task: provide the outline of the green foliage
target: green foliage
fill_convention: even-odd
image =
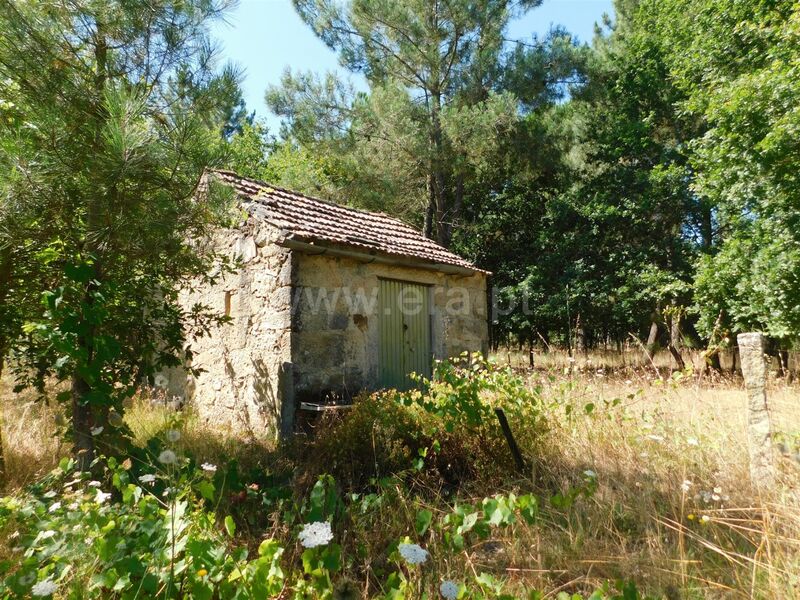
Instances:
[[[91,475],[75,470],[75,462],[65,459],[58,468],[20,497],[0,498],[0,529],[17,529],[14,538],[21,560],[0,562],[0,591],[6,598],[26,597],[34,590],[88,598],[131,598],[145,594],[153,598],[237,599],[271,597],[288,589],[292,598],[338,598],[353,586],[351,581],[338,576],[347,563],[340,545],[328,539],[307,547],[298,554],[289,554],[281,541],[271,538],[262,541],[254,554],[237,543],[235,520],[228,514],[221,521],[209,507],[219,506],[219,486],[236,473],[209,473],[210,467],[199,469],[186,457],[158,466],[153,457],[146,465],[134,468],[130,460],[119,463],[112,458],[102,463],[101,481],[90,481]],[[537,522],[539,501],[532,495],[518,496],[512,493],[485,498],[478,505],[456,504],[449,513],[435,515],[423,509],[417,513],[413,540],[442,539],[436,550],[456,557],[473,540],[487,540],[498,530],[513,527],[519,521],[531,526]],[[320,477],[306,501],[295,502],[280,516],[296,535],[305,528],[297,522],[321,525],[326,517],[336,523],[371,519],[385,501],[392,501],[396,480],[378,493],[345,501],[337,495],[332,477]],[[428,553],[406,536],[384,548],[394,566],[385,581],[383,597],[411,599],[433,584],[425,575]],[[516,598],[506,592],[506,581],[484,572],[459,584],[462,599]],[[414,553],[424,556],[421,563],[415,563]],[[603,593],[591,598],[617,598]],[[211,489],[211,498],[207,498],[204,489]]]
[[[233,122],[238,85],[233,70],[213,71],[208,46],[208,25],[224,7],[213,2],[157,2],[149,6],[146,19],[137,4],[84,1],[55,6],[25,2],[0,4],[0,26],[4,33],[0,45],[0,139],[3,167],[0,177],[0,271],[4,279],[0,301],[0,353],[13,346],[22,383],[40,388],[48,377],[71,381],[72,393],[58,398],[71,404],[75,444],[84,467],[90,464],[94,446],[90,428],[104,425],[109,408],[122,412],[121,399],[158,368],[180,364],[192,354],[186,342],[214,322],[216,316],[203,305],[186,312],[177,304],[177,290],[207,276],[217,257],[197,241],[226,219],[226,200],[213,195],[198,203],[194,196],[204,168],[219,163],[223,154],[222,130]]]
[[[91,475],[74,470],[73,461],[63,461],[60,467],[22,498],[3,498],[0,520],[7,526],[22,528],[18,543],[24,549],[25,559],[17,565],[5,563],[5,577],[0,589],[12,597],[27,597],[34,582],[51,581],[61,590],[65,589],[85,597],[133,597],[139,594],[162,598],[179,597],[188,589],[194,598],[210,598],[218,586],[227,597],[241,597],[228,579],[241,559],[241,552],[230,551],[216,527],[214,514],[201,509],[204,503],[197,491],[200,482],[212,485],[202,472],[176,474],[157,470],[147,478],[139,468],[134,476],[130,460],[120,464],[109,458],[101,481],[90,481]],[[154,493],[163,488],[163,496]]]
[[[319,428],[307,451],[312,455],[328,457],[321,469],[332,474],[339,480],[356,489],[368,485],[370,481],[409,469],[421,450],[426,449],[431,441],[420,435],[419,422],[414,415],[388,398],[379,395],[358,397],[353,406],[343,418],[325,420]]]
[[[505,411],[513,429],[526,439],[537,440],[548,427],[541,414],[541,401],[537,394],[526,387],[524,380],[509,369],[492,364],[479,355],[464,355],[460,359],[436,362],[431,379],[420,378],[421,389],[407,392],[388,391],[358,398],[348,413],[321,423],[307,451],[310,455],[327,456],[323,468],[352,490],[370,488],[383,478],[394,475],[408,481],[432,479],[459,485],[476,477],[492,473],[499,477],[512,468],[512,458],[494,411],[499,407]],[[533,456],[536,450],[535,444],[521,449]]]
[[[800,266],[798,250],[798,185],[795,168],[800,160],[800,121],[792,100],[800,91],[795,73],[798,63],[797,45],[800,38],[800,4],[796,2],[743,3],[732,1],[718,2],[670,2],[659,7],[657,24],[665,30],[665,38],[681,41],[671,45],[670,56],[673,76],[689,97],[684,107],[707,123],[708,133],[693,141],[694,190],[714,205],[716,225],[714,248],[699,264],[696,303],[704,333],[709,334],[721,312],[723,329],[734,332],[759,329],[778,339],[795,338],[800,330],[800,314],[797,309],[800,290],[796,275]],[[727,287],[713,281],[721,273]]]
[[[479,408],[469,424],[466,417],[480,398],[489,405],[501,405],[511,416],[538,410],[538,395],[525,394],[516,375],[483,362],[478,356],[463,364],[445,366],[429,381],[431,413],[421,404],[404,405],[392,397],[365,397],[338,423],[326,423],[327,446],[307,447],[312,459],[285,465],[290,474],[282,475],[279,461],[264,460],[260,468],[243,473],[233,460],[227,465],[208,464],[188,451],[180,417],[169,417],[154,438],[131,445],[126,459],[98,457],[89,472],[79,470],[74,460],[64,459],[56,470],[18,495],[0,499],[0,530],[10,541],[0,564],[0,597],[29,597],[33,591],[55,593],[56,597],[135,598],[252,599],[284,595],[295,600],[314,600],[367,597],[408,599],[443,596],[478,600],[544,597],[495,565],[472,562],[475,551],[538,533],[544,523],[573,519],[597,490],[597,476],[589,470],[558,494],[535,488],[524,477],[488,495],[447,491],[442,463],[472,462],[496,473],[504,468],[491,450],[480,456],[481,446],[498,442],[486,436],[497,424]],[[319,466],[319,456],[327,457],[322,467],[342,470],[336,460],[355,460],[359,468],[374,459],[387,470],[366,483],[356,478],[340,481],[325,472],[314,474],[296,468],[304,463]],[[382,427],[397,427],[399,422],[408,424],[408,446],[393,465],[382,458]],[[640,598],[632,582],[600,587],[590,598],[595,600]],[[448,435],[443,420],[459,413],[463,421]],[[424,435],[424,423],[433,423],[442,440],[441,444]],[[348,451],[335,455],[333,438]],[[490,476],[483,472],[481,481],[493,488]],[[369,457],[359,464],[356,451]]]
[[[452,432],[458,427],[470,432],[488,426],[495,420],[494,408],[501,408],[513,416],[535,420],[540,399],[526,386],[524,379],[514,374],[509,367],[499,367],[484,359],[480,353],[469,354],[465,353],[460,358],[449,361],[436,361],[431,379],[418,378],[423,389],[406,392],[397,399],[406,406],[416,405],[441,420],[447,432]]]
[[[294,5],[301,17],[330,48],[337,51],[345,68],[366,75],[370,92],[356,95],[351,87],[331,74],[321,76],[286,73],[280,85],[267,90],[267,102],[274,111],[285,118],[283,134],[337,161],[342,178],[334,182],[360,205],[382,208],[424,225],[426,234],[449,246],[454,224],[465,216],[466,195],[476,175],[488,168],[517,121],[518,99],[502,87],[503,69],[507,61],[515,66],[514,88],[527,91],[523,101],[526,107],[547,96],[557,97],[558,76],[572,71],[571,52],[572,40],[561,31],[557,42],[543,54],[540,44],[514,47],[513,56],[504,37],[510,19],[541,3],[537,0],[515,3],[500,0],[462,1],[432,5],[411,1],[396,2],[356,0],[344,3],[297,0]],[[547,69],[542,55],[558,55],[558,68],[541,79],[537,76]],[[539,69],[529,77],[522,70],[534,63]],[[527,84],[536,81],[534,90]]]
[[[334,78],[287,73],[281,86],[268,91],[268,102],[286,118],[286,135],[333,166],[317,188],[325,195],[392,212],[424,226],[438,236],[495,273],[503,304],[513,306],[496,314],[499,338],[509,334],[522,341],[573,344],[579,327],[585,344],[645,336],[666,306],[696,306],[682,319],[687,334],[710,336],[719,315],[725,332],[759,329],[786,341],[798,333],[795,179],[797,124],[789,98],[795,97],[797,3],[673,2],[618,2],[616,18],[600,31],[592,47],[579,47],[562,28],[530,45],[498,43],[505,21],[489,24],[452,5],[442,22],[467,23],[453,31],[480,30],[490,44],[457,52],[450,78],[435,79],[441,54],[418,52],[433,43],[440,49],[456,39],[438,37],[417,19],[416,5],[297,2],[298,12],[351,70],[367,73],[370,93],[360,95]],[[416,88],[432,100],[421,108],[408,96]],[[454,230],[440,223],[443,213],[456,223]],[[488,83],[481,91],[474,86],[481,78]],[[569,102],[554,105],[569,92]],[[726,286],[715,280],[725,272]]]

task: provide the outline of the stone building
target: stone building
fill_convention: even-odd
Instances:
[[[182,295],[187,306],[200,301],[230,316],[231,322],[192,342],[192,366],[203,371],[197,378],[173,372],[170,383],[171,391],[185,395],[203,419],[259,434],[292,432],[299,409],[316,409],[350,400],[358,391],[410,386],[409,372],[429,374],[433,359],[447,358],[468,351],[487,351],[487,273],[421,235],[415,229],[392,217],[319,200],[224,171],[212,171],[208,178],[232,188],[247,216],[238,228],[220,232],[215,243],[237,258],[237,272],[223,277],[215,284]]]

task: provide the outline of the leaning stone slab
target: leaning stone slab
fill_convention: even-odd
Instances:
[[[741,366],[747,392],[748,430],[748,445],[750,457],[750,472],[753,483],[759,487],[769,486],[774,480],[775,474],[771,438],[771,426],[766,393],[767,365],[765,358],[766,339],[762,333],[741,333],[737,337],[739,347]]]

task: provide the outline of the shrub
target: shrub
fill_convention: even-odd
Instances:
[[[439,418],[446,431],[453,432],[457,429],[475,433],[495,422],[495,409],[501,409],[514,416],[529,418],[534,417],[539,413],[540,397],[526,386],[526,382],[507,367],[499,367],[478,353],[464,353],[458,359],[435,362],[433,374],[430,379],[418,377],[422,389],[399,394],[398,399],[406,406],[416,405],[426,412]]]
[[[421,433],[418,415],[395,402],[390,394],[378,394],[359,396],[345,415],[335,415],[322,420],[313,439],[305,450],[305,463],[312,479],[324,472],[328,472],[349,489],[357,490],[363,488],[376,479],[405,472],[412,467],[413,462],[433,442]]]
[[[76,471],[72,461],[64,459],[56,470],[18,496],[0,499],[0,529],[8,540],[7,560],[0,561],[0,597],[160,598],[232,599],[280,597],[314,600],[371,597],[406,599],[442,597],[481,600],[492,598],[514,600],[509,590],[519,590],[518,582],[509,581],[502,570],[486,563],[481,571],[468,570],[463,559],[483,544],[496,544],[538,525],[538,508],[544,501],[532,494],[498,493],[467,501],[446,498],[425,485],[442,477],[440,464],[449,452],[467,460],[472,449],[457,445],[481,429],[456,427],[448,433],[442,417],[399,402],[392,393],[362,397],[348,416],[337,421],[315,441],[317,450],[329,451],[335,459],[322,462],[352,477],[346,493],[333,477],[325,473],[306,483],[240,473],[234,461],[223,467],[196,460],[186,452],[180,420],[172,419],[165,428],[122,460],[102,457],[93,463],[93,474]],[[353,481],[360,481],[359,466],[375,465],[368,494],[353,491]],[[610,587],[592,596],[592,600],[620,598]],[[367,459],[358,453],[371,444],[374,451]],[[440,431],[442,445],[425,431]],[[431,419],[439,422],[440,429],[429,427]],[[628,587],[624,598],[635,598]],[[539,598],[533,590],[524,597]]]
[[[537,441],[544,428],[539,396],[525,386],[525,381],[506,368],[499,368],[477,355],[465,355],[454,361],[437,361],[431,379],[419,378],[420,389],[407,392],[387,391],[359,397],[347,414],[333,416],[322,421],[306,455],[306,465],[313,477],[323,470],[332,473],[347,489],[360,490],[380,477],[413,475],[425,479],[425,486],[437,491],[441,486],[456,487],[467,481],[481,480],[490,488],[515,467],[494,411],[502,407],[514,427],[525,432],[525,439]],[[526,449],[530,454],[536,449],[529,445]]]

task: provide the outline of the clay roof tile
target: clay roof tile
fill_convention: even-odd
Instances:
[[[244,206],[253,214],[258,214],[286,231],[291,239],[306,242],[325,242],[388,255],[412,258],[425,263],[452,265],[477,272],[486,272],[424,236],[414,228],[395,218],[382,213],[366,211],[318,199],[263,182],[240,176],[230,171],[214,170],[210,174],[218,181],[230,186],[244,201]]]

